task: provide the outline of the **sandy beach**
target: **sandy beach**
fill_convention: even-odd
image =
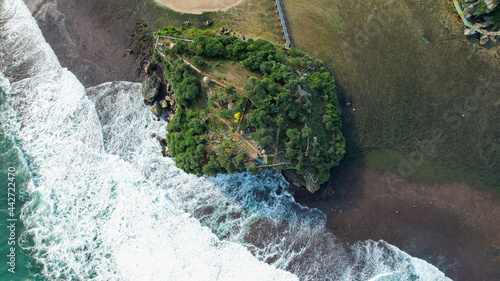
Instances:
[[[409,183],[389,175],[382,175],[364,167],[343,164],[335,172],[332,181],[315,195],[301,189],[294,193],[298,202],[321,209],[328,217],[328,228],[334,235],[349,242],[370,239],[382,239],[417,257],[425,259],[437,266],[454,280],[500,280],[500,258],[497,254],[500,247],[500,197],[461,183],[451,183],[443,185],[429,185]],[[105,13],[92,4],[62,1],[56,9],[55,5],[42,7],[42,1],[28,0],[27,4],[35,16],[45,36],[57,55],[63,67],[68,67],[87,87],[109,81],[124,80],[142,82],[142,78],[136,75],[138,60],[126,52],[132,41],[130,35],[136,24],[128,17],[118,18]],[[242,1],[215,1],[209,4],[204,1],[164,1],[159,1],[176,10],[192,13],[234,6]]]
[[[500,280],[500,258],[498,254],[500,247],[500,225],[498,221],[500,214],[500,198],[490,193],[479,190],[462,183],[452,183],[441,185],[430,185],[409,183],[393,176],[381,175],[364,167],[344,165],[334,173],[335,179],[327,184],[315,195],[301,189],[297,189],[294,196],[299,203],[318,208],[328,215],[327,227],[334,235],[351,243],[368,239],[377,240],[381,239],[400,248],[411,255],[424,259],[433,264],[454,280]]]
[[[170,8],[170,9],[184,13],[201,14],[204,12],[215,11],[225,11],[243,2],[243,0],[214,0],[210,1],[202,0],[154,0],[159,4]]]

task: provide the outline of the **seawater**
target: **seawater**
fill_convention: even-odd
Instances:
[[[22,0],[4,0],[0,5],[0,85],[3,89],[1,114],[2,120],[2,159],[12,159],[18,167],[21,188],[18,197],[27,201],[20,212],[18,274],[14,277],[3,270],[0,276],[8,278],[56,280],[377,280],[447,280],[443,273],[424,261],[417,259],[382,241],[366,241],[351,245],[337,239],[324,229],[326,217],[320,212],[296,204],[285,189],[287,184],[280,175],[265,172],[253,177],[248,174],[222,175],[212,178],[197,178],[176,168],[172,160],[162,156],[157,136],[165,135],[165,121],[156,121],[141,100],[140,84],[127,82],[105,83],[86,90],[72,73],[61,67]]]

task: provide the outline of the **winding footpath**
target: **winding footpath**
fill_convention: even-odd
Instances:
[[[456,9],[462,20],[467,27],[471,28],[471,32],[469,33],[474,34],[472,33],[476,32],[487,35],[495,36],[500,35],[500,31],[494,32],[485,30],[480,28],[476,28],[476,26],[470,23],[465,17],[462,10],[460,5],[457,0],[453,0],[454,5]],[[277,1],[279,0],[275,0]]]

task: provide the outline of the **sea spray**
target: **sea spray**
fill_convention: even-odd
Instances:
[[[108,154],[104,148],[103,132],[93,103],[85,96],[85,91],[73,74],[59,66],[24,3],[12,0],[3,2],[0,11],[2,41],[0,47],[2,58],[0,68],[5,78],[1,84],[8,86],[7,97],[10,107],[16,111],[16,120],[9,119],[20,146],[25,152],[38,183],[32,192],[41,194],[40,199],[46,202],[53,200],[57,208],[53,213],[28,203],[23,219],[27,234],[33,241],[27,248],[42,267],[40,274],[47,279],[144,280],[162,280],[166,278],[177,280],[298,280],[294,276],[257,260],[243,247],[234,243],[222,241],[165,197],[165,191],[157,188],[153,182],[143,176],[139,168],[116,155]]]
[[[106,83],[88,90],[91,100],[86,95],[86,91],[70,72],[60,67],[54,55],[22,2],[10,0],[2,3],[0,14],[0,71],[7,77],[0,82],[5,87],[10,105],[10,128],[18,139],[38,183],[32,190],[40,204],[34,200],[25,206],[23,218],[26,225],[25,235],[34,241],[25,247],[42,266],[40,273],[47,279],[154,280],[298,280],[295,276],[267,265],[264,262],[294,273],[304,280],[445,280],[444,275],[431,265],[415,258],[382,241],[365,241],[350,245],[337,239],[324,228],[325,216],[321,212],[298,205],[284,189],[287,185],[281,176],[269,173],[252,176],[246,173],[237,175],[220,175],[214,178],[196,178],[177,169],[171,159],[162,156],[158,139],[151,135],[164,136],[166,122],[155,121],[140,99],[140,85],[127,82]],[[261,261],[254,259],[247,249]],[[55,213],[51,205],[57,205]]]
[[[350,245],[336,238],[324,228],[326,217],[322,212],[297,204],[285,189],[288,185],[281,175],[266,172],[253,176],[247,173],[232,175],[219,175],[213,178],[198,178],[184,173],[177,169],[170,158],[161,156],[158,138],[165,137],[165,121],[156,121],[142,101],[140,93],[141,84],[125,82],[105,83],[87,90],[89,95],[96,104],[98,114],[102,123],[105,150],[109,153],[118,155],[141,170],[142,174],[158,188],[165,191],[172,203],[189,213],[220,238],[245,245],[254,255],[261,260],[294,273],[302,280],[367,280],[371,278],[380,280],[445,280],[444,274],[428,263],[410,256],[395,247],[384,242],[366,241]]]

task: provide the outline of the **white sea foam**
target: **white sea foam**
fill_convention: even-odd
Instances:
[[[209,230],[165,198],[165,191],[158,189],[136,166],[119,157],[111,155],[104,150],[102,129],[94,105],[86,96],[84,88],[70,72],[60,67],[23,2],[10,0],[2,3],[0,14],[2,38],[0,45],[2,60],[0,68],[8,81],[3,79],[2,84],[7,90],[7,97],[16,114],[16,120],[9,119],[15,134],[33,168],[38,184],[33,196],[38,198],[25,207],[23,217],[27,234],[35,240],[29,247],[35,257],[43,266],[43,274],[47,279],[148,280],[297,280],[293,275],[257,260],[242,246],[229,242],[221,241]],[[53,214],[46,206],[50,204],[49,193],[58,209]],[[190,181],[191,177],[184,175],[183,181]]]
[[[26,234],[34,238],[34,244],[26,246],[43,266],[46,279],[146,280],[298,280],[295,276],[273,266],[295,273],[302,280],[445,280],[444,274],[426,262],[412,257],[385,242],[364,241],[351,246],[335,238],[324,229],[325,215],[299,205],[282,189],[287,185],[281,176],[268,173],[252,176],[248,174],[220,175],[214,178],[196,178],[177,169],[171,159],[162,156],[159,141],[150,134],[165,135],[165,121],[155,121],[148,109],[141,101],[139,84],[124,82],[107,83],[88,89],[90,99],[74,75],[59,66],[57,60],[21,0],[5,0],[0,7],[0,85],[5,89],[12,108],[3,114],[10,122],[11,127],[27,157],[38,183],[31,203],[25,207],[23,218],[27,228]],[[245,246],[261,261],[255,260]],[[54,203],[58,209],[53,212]]]

